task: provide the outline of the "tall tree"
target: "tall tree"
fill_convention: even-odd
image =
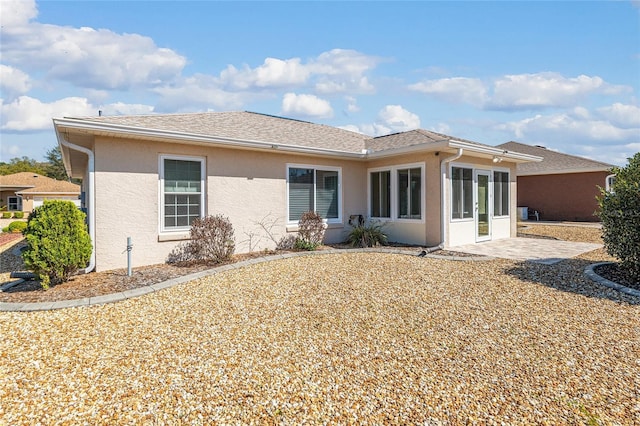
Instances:
[[[63,163],[60,149],[57,144],[55,147],[47,151],[46,158],[48,162],[46,166],[46,176],[54,179],[61,180],[69,180],[66,170]]]
[[[41,163],[37,161],[26,156],[21,157],[23,158],[15,158],[11,159],[9,163],[0,162],[0,175],[7,175],[22,172],[32,172],[44,175],[46,174],[46,167]]]

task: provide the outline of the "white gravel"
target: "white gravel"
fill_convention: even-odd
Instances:
[[[333,424],[640,424],[640,300],[593,284],[580,273],[589,256],[552,266],[523,264],[510,261],[458,262],[379,253],[355,253],[292,258],[232,270],[157,293],[111,305],[46,312],[0,313],[0,424],[291,424],[310,423]]]

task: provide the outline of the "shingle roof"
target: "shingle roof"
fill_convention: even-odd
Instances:
[[[613,165],[577,156],[562,153],[538,146],[534,146],[512,141],[496,146],[500,148],[511,151],[538,156],[544,159],[540,162],[533,162],[517,164],[517,175],[531,175],[552,174],[571,173],[605,171],[611,169]]]
[[[159,140],[178,140],[205,143],[232,145],[263,149],[267,147],[282,149],[288,151],[305,151],[319,154],[355,156],[359,158],[372,154],[377,156],[396,155],[400,151],[439,149],[438,143],[453,149],[464,147],[469,153],[476,152],[483,156],[501,153],[499,149],[493,146],[462,139],[431,131],[420,129],[373,138],[356,132],[330,126],[275,116],[251,112],[216,112],[177,114],[163,114],[128,116],[70,117],[63,119],[54,119],[57,134],[75,129],[82,129],[84,134],[102,134],[108,136],[121,136],[133,138],[155,138]],[[513,152],[509,159],[517,161],[535,161],[536,159]]]
[[[417,145],[426,145],[455,140],[481,146],[488,146],[477,142],[466,140],[443,134],[422,129],[414,130],[372,138],[366,141],[366,148],[374,152]]]
[[[24,194],[50,194],[54,193],[71,194],[80,194],[80,186],[66,181],[60,181],[32,172],[21,172],[15,174],[0,176],[0,189],[5,188],[10,188],[15,189],[17,193]]]
[[[116,116],[84,117],[79,119],[88,121],[127,126],[198,135],[264,142],[305,147],[322,148],[341,151],[360,153],[364,147],[367,136],[354,132],[330,126],[251,112],[209,112],[203,113],[143,115],[133,116]]]

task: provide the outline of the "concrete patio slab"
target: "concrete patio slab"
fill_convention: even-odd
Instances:
[[[474,244],[452,247],[447,250],[508,259],[534,262],[550,265],[602,247],[602,244],[563,241],[548,239],[526,238],[509,238]]]

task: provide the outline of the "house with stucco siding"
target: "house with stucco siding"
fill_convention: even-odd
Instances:
[[[326,223],[326,243],[343,242],[351,228],[349,218],[356,215],[383,222],[390,241],[427,246],[451,247],[460,245],[516,236],[516,166],[522,162],[537,161],[537,157],[420,129],[376,138],[329,126],[251,112],[208,112],[185,114],[57,118],[53,121],[65,166],[70,176],[81,178],[94,252],[89,269],[104,270],[125,267],[127,258],[122,254],[128,236],[132,238],[134,266],[163,263],[177,244],[188,239],[191,220],[205,215],[222,214],[230,218],[235,230],[237,253],[275,247],[274,239],[297,233],[299,215],[308,210],[318,211]],[[270,238],[262,234],[260,224],[267,219],[272,225]]]

